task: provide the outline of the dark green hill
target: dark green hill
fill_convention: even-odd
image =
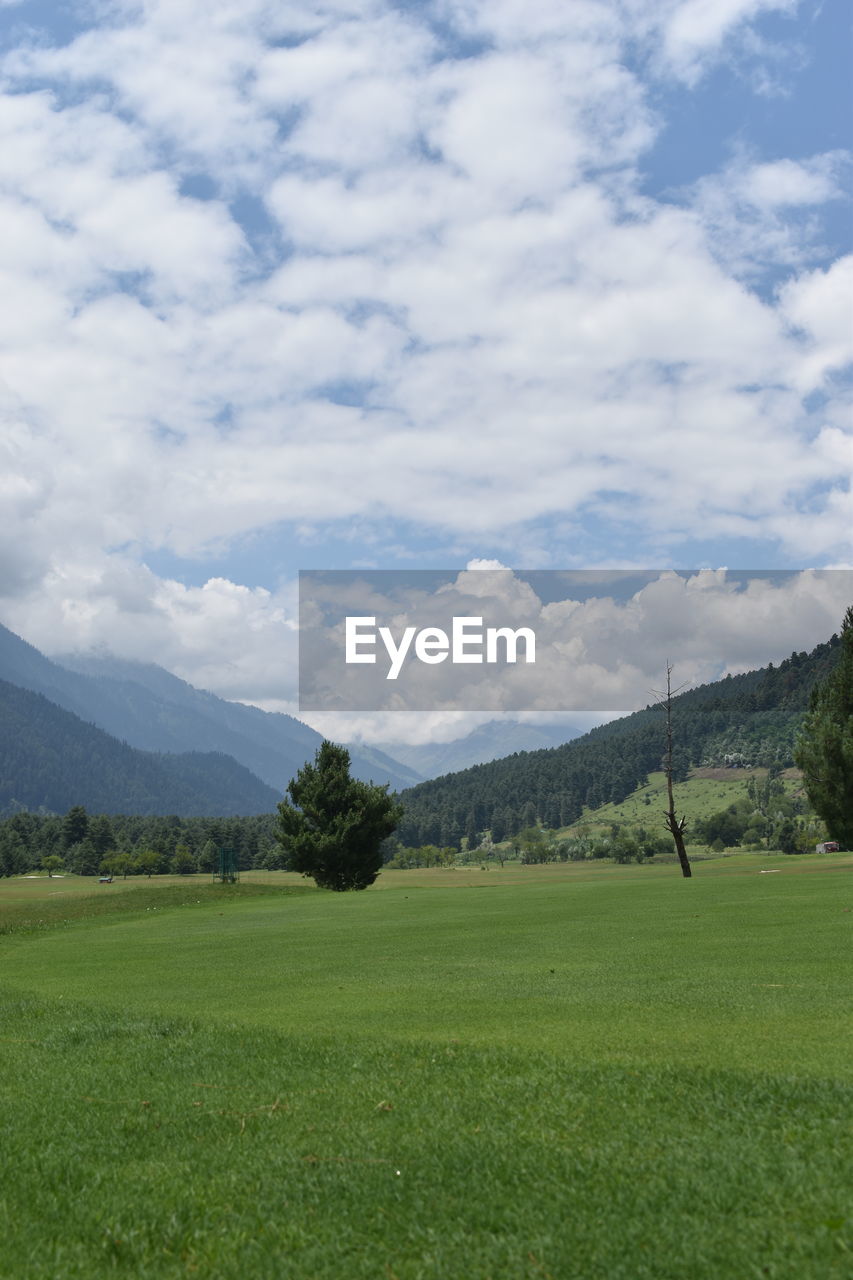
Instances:
[[[282,793],[289,781],[322,744],[322,735],[292,716],[230,701],[194,687],[155,664],[128,661],[106,656],[74,655],[53,661],[6,628],[0,625],[0,678],[39,694],[114,737],[144,751],[178,753],[215,751],[232,757],[268,785]],[[403,789],[424,776],[371,748],[359,745],[352,750],[352,769],[354,776]]]
[[[646,780],[647,774],[660,768],[664,748],[663,715],[658,707],[653,706],[605,724],[558,748],[524,752],[425,782],[407,790],[403,798],[405,817],[397,835],[404,845],[457,845],[465,832],[486,830],[510,834],[537,821],[549,827],[565,826],[578,819],[585,805],[593,809],[608,802],[619,803]],[[793,763],[793,745],[814,684],[826,677],[840,654],[840,638],[834,636],[811,653],[795,653],[781,663],[685,691],[673,700],[676,777],[684,777],[692,766],[749,766]]]
[[[269,785],[281,789],[316,752],[323,740],[322,735],[292,716],[228,700],[195,687],[157,665],[92,655],[67,655],[58,660],[67,676],[84,681],[93,711],[91,718],[105,730],[144,750],[183,752],[209,748],[232,756]],[[402,789],[425,776],[382,753],[359,744],[351,749],[352,773],[357,777]]]
[[[129,746],[38,694],[0,680],[0,811],[18,808],[64,812],[74,805],[82,805],[96,813],[165,814],[222,816],[273,811],[280,795],[227,755],[210,752],[193,752],[177,755],[150,753]]]

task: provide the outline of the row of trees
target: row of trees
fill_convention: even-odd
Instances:
[[[653,857],[672,854],[672,841],[662,832],[653,830],[641,825],[633,827],[612,823],[608,831],[584,830],[567,838],[560,838],[539,827],[525,829],[512,843],[513,851],[518,853],[523,864],[611,859],[619,863],[641,863]]]
[[[87,876],[105,872],[115,875],[213,871],[220,847],[234,849],[238,867],[288,868],[313,877],[319,885],[338,890],[364,888],[373,883],[383,863],[382,843],[394,830],[402,814],[401,806],[387,795],[387,787],[372,786],[349,776],[350,752],[327,741],[318,750],[314,763],[304,766],[291,783],[277,813],[256,818],[213,820],[171,818],[134,820],[123,817],[90,816],[83,806],[73,806],[62,819],[22,812],[11,817],[0,830],[0,873],[17,874],[42,866],[50,874],[63,869]]]
[[[272,813],[241,818],[185,818],[174,816],[90,815],[83,806],[74,805],[64,817],[19,811],[0,824],[0,875],[22,874],[44,866],[46,858],[58,858],[60,863],[51,865],[80,874],[93,874],[127,863],[130,873],[159,873],[179,869],[209,870],[211,851],[224,847],[235,850],[239,870],[280,866],[282,851],[276,839],[276,815]],[[113,874],[124,874],[124,870],[113,870]]]
[[[634,862],[641,863],[656,856],[672,854],[672,843],[664,834],[642,826],[631,827],[613,823],[608,831],[585,830],[569,838],[560,838],[558,834],[536,825],[524,829],[511,839],[501,844],[496,844],[488,833],[475,844],[459,850],[451,846],[443,848],[431,845],[420,847],[406,847],[396,841],[389,841],[391,855],[384,865],[391,869],[411,869],[476,864],[503,863],[509,858],[518,859],[525,865],[601,859],[612,859],[621,863]]]

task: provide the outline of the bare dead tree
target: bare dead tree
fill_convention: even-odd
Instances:
[[[671,685],[672,665],[667,659],[666,674],[666,693],[657,691],[657,704],[665,712],[666,728],[666,750],[663,762],[667,780],[668,802],[669,807],[665,815],[665,824],[673,837],[683,877],[689,879],[692,875],[692,871],[686,852],[683,834],[686,824],[686,816],[677,817],[674,803],[673,780],[673,741],[672,718],[672,700],[684,685],[673,691]]]

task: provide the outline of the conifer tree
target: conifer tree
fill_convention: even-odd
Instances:
[[[63,844],[66,849],[85,840],[89,832],[89,818],[85,807],[77,805],[68,810],[63,821]]]
[[[840,659],[827,678],[813,689],[810,705],[795,752],[796,762],[803,773],[804,784],[811,804],[826,824],[830,837],[853,850],[853,605],[847,609],[842,627]]]
[[[402,808],[387,795],[387,786],[375,786],[352,778],[349,772],[350,756],[346,748],[324,741],[316,754],[314,763],[303,766],[288,786],[288,794],[278,806],[279,816],[277,838],[284,851],[288,868],[312,877],[319,886],[339,891],[364,889],[374,882],[382,865],[381,842],[395,830],[402,816]]]

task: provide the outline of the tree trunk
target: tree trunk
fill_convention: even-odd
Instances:
[[[666,697],[659,702],[666,714],[666,736],[667,746],[664,762],[667,784],[669,808],[665,816],[665,823],[673,837],[683,877],[689,879],[692,875],[692,870],[686,852],[683,835],[687,819],[683,816],[679,819],[676,814],[674,802],[672,758],[673,737],[672,728],[672,697],[671,682],[672,666],[668,662],[666,670]]]

